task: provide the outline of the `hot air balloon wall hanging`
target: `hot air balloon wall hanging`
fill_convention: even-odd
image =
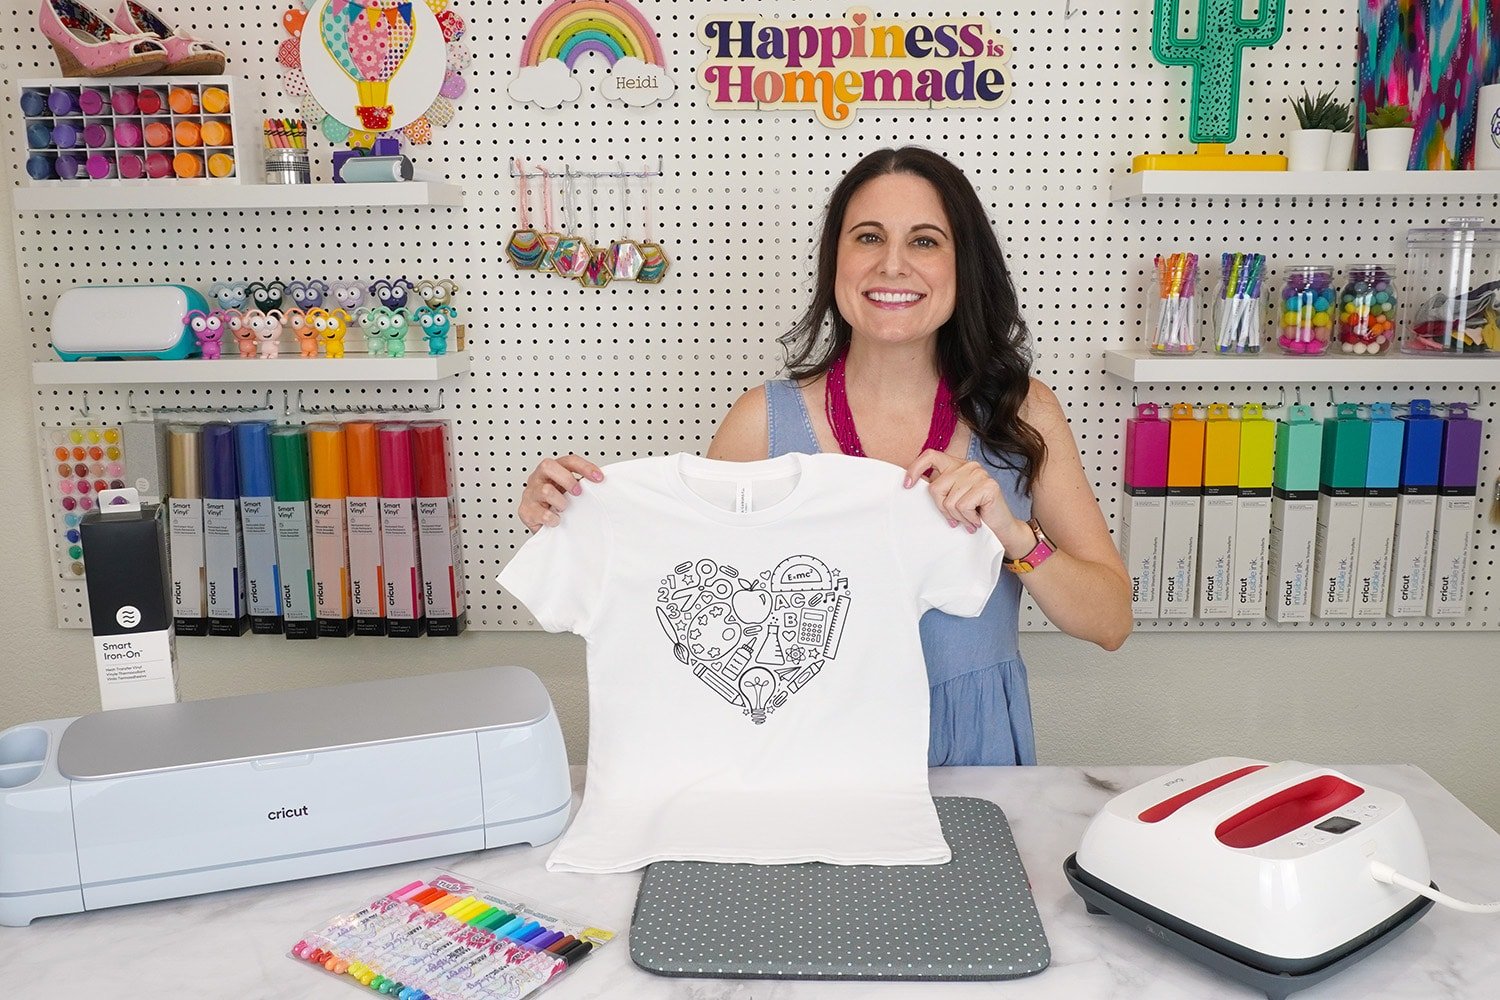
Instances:
[[[456,112],[456,103],[468,87],[462,74],[473,57],[465,40],[465,22],[446,0],[310,0],[305,9],[289,9],[281,19],[287,36],[277,49],[284,93],[300,101],[302,117],[333,143],[366,148],[382,135],[398,136],[412,144],[431,143],[434,128],[450,124]]]
[[[641,108],[670,99],[677,88],[667,69],[661,42],[650,20],[630,0],[552,0],[529,28],[519,59],[519,66],[507,90],[515,103],[534,103],[543,108],[555,109],[578,100],[584,88],[574,73],[579,60],[590,54],[601,56],[608,67],[598,90],[603,97]]]
[[[1258,13],[1252,17],[1241,17],[1242,0],[1198,0],[1196,31],[1192,38],[1180,35],[1180,0],[1155,0],[1153,16],[1152,50],[1156,60],[1168,66],[1188,66],[1193,70],[1189,138],[1199,149],[1193,154],[1141,154],[1133,159],[1132,170],[1245,170],[1286,171],[1287,157],[1277,154],[1229,154],[1225,147],[1236,139],[1244,48],[1269,47],[1282,36],[1286,0],[1260,0]]]

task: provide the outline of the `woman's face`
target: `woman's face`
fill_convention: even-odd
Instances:
[[[951,226],[936,189],[926,180],[910,173],[879,175],[856,190],[846,210],[839,238],[834,298],[840,313],[852,328],[854,334],[888,343],[910,343],[930,338],[952,316],[956,294],[956,258]]]

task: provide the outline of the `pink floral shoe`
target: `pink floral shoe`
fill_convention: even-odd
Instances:
[[[217,75],[223,73],[225,66],[225,54],[215,46],[189,36],[167,23],[158,13],[135,0],[121,0],[114,19],[120,30],[144,33],[159,40],[166,47],[167,63],[162,73],[174,75]]]
[[[158,71],[169,62],[166,47],[158,40],[135,31],[123,32],[107,23],[102,17],[78,0],[41,0],[38,11],[39,29],[52,45],[63,75],[69,77],[97,77],[150,74]]]

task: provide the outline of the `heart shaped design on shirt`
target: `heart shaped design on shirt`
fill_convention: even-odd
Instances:
[[[815,556],[800,554],[782,559],[775,567],[751,577],[733,566],[705,558],[681,562],[662,580],[657,594],[656,615],[677,659],[692,668],[695,677],[757,724],[762,724],[837,656],[850,601],[848,579]]]

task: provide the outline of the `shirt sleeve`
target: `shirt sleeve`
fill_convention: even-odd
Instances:
[[[953,528],[931,498],[925,480],[909,489],[898,487],[891,509],[891,537],[899,559],[923,610],[934,608],[959,617],[975,617],[982,612],[1004,568],[1005,549],[987,526],[971,534],[961,525]]]
[[[585,636],[596,618],[603,595],[612,539],[606,505],[596,493],[607,487],[589,484],[580,496],[572,498],[558,525],[544,527],[523,544],[497,577],[498,582],[527,608],[545,631],[570,632]]]

